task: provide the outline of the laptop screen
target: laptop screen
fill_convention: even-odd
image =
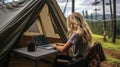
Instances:
[[[32,37],[34,38],[33,39],[37,45],[38,46],[42,45],[49,44],[49,43],[46,37],[44,36],[46,35],[36,35]]]

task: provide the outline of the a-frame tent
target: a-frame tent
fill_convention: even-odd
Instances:
[[[42,34],[44,34],[49,37],[50,36],[54,37],[53,32],[52,33],[49,26],[53,26],[51,27],[54,28],[54,33],[56,33],[55,36],[61,38],[62,41],[65,42],[67,41],[66,33],[65,18],[61,11],[59,6],[56,1],[57,0],[28,0],[30,1],[26,0],[28,1],[24,4],[24,7],[19,7],[19,9],[15,11],[12,11],[8,9],[5,9],[6,13],[6,15],[4,11],[0,10],[0,13],[2,17],[0,17],[0,67],[5,67],[7,66],[7,62],[10,62],[8,61],[9,59],[9,55],[12,49],[16,44],[17,43],[18,43],[21,38],[21,36],[26,35],[32,35],[34,34],[30,34],[26,33],[29,32],[26,30],[30,29],[30,26],[36,22],[36,23],[40,24],[39,28],[39,32]]]

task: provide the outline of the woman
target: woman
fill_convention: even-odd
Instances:
[[[65,52],[66,51],[71,47],[72,47],[73,55],[72,57],[68,57],[67,55],[67,57],[63,56],[60,56],[56,58],[65,59],[69,61],[69,62],[73,62],[77,60],[78,59],[83,58],[89,49],[91,45],[92,39],[91,31],[90,30],[87,23],[86,22],[82,16],[82,15],[76,12],[73,13],[67,17],[67,23],[68,37],[69,38],[68,41],[64,44],[59,43],[55,44],[54,44],[51,46],[61,52]]]

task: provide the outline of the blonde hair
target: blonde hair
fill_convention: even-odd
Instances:
[[[88,25],[81,14],[76,12],[73,12],[72,14],[67,17],[67,23],[68,33],[68,37],[70,37],[73,33],[77,33],[82,37],[82,41],[83,45],[84,43],[88,43],[88,44],[92,42],[92,35],[90,34],[92,34],[90,29],[89,29]]]

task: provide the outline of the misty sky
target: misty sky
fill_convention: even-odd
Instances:
[[[75,0],[75,11],[78,12],[82,12],[83,10],[86,11],[87,10],[89,14],[94,13],[96,12],[94,10],[96,7],[100,9],[97,13],[100,14],[104,13],[102,12],[102,1],[100,0],[96,0],[99,1],[101,2],[101,3],[95,7],[95,6],[92,5],[92,4],[95,0]],[[66,10],[65,15],[69,15],[71,12],[71,0],[69,0]],[[62,2],[67,0],[56,0],[59,1],[59,4],[62,10],[64,9],[66,2]],[[110,10],[108,4],[107,6],[106,4],[105,9],[106,14],[110,14]],[[116,7],[119,8],[120,6],[120,0],[115,0],[117,1],[116,4],[117,2]],[[119,14],[120,16],[120,9],[117,9],[117,16]],[[105,0],[105,3],[109,3],[109,0]]]
[[[80,12],[81,14],[83,10],[86,11],[87,10],[89,14],[94,13],[95,13],[94,9],[97,8],[101,10],[97,11],[98,14],[102,14],[103,13],[102,10],[102,2],[103,1],[99,0],[96,1],[100,1],[101,3],[95,7],[95,6],[92,5],[92,4],[95,0],[75,0],[75,12]],[[68,0],[69,1],[67,6],[65,14],[66,16],[70,14],[71,14],[71,0]],[[59,3],[58,3],[60,6],[62,10],[63,11],[67,0],[57,0]],[[105,9],[106,14],[110,14],[110,10],[108,4],[107,6],[106,4]],[[119,8],[120,6],[120,0],[116,0],[116,4],[117,2],[116,7]],[[117,15],[120,15],[120,9],[117,9]],[[13,0],[4,0],[6,2],[12,2]],[[105,0],[105,3],[109,3],[109,0]],[[20,0],[15,0],[13,1],[18,1]],[[112,1],[113,1],[114,0],[112,0]]]

